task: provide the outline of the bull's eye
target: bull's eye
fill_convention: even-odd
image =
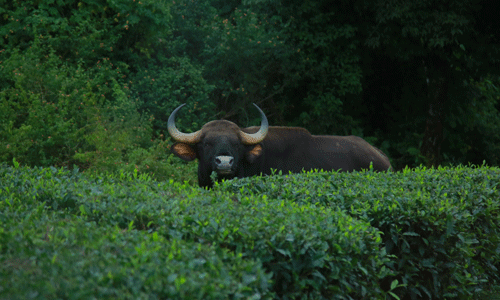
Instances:
[[[213,145],[209,142],[204,142],[204,148],[211,148],[212,146]]]

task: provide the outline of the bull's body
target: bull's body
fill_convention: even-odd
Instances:
[[[175,139],[181,141],[172,146],[172,153],[187,161],[199,159],[198,175],[199,185],[203,187],[211,187],[213,183],[210,177],[213,171],[217,171],[219,179],[225,178],[230,179],[236,177],[242,178],[261,174],[266,175],[272,174],[272,170],[281,171],[286,174],[316,169],[325,171],[338,170],[346,172],[365,169],[369,169],[372,163],[374,171],[386,171],[392,169],[389,160],[384,153],[361,138],[354,136],[319,136],[311,135],[306,129],[294,127],[280,127],[268,126],[266,117],[259,108],[263,120],[260,127],[239,128],[236,124],[226,120],[213,121],[206,124],[198,132],[191,134],[185,134],[178,132],[174,125],[169,127],[169,132]],[[169,119],[169,124],[174,124],[176,113],[180,107],[174,111]]]
[[[285,175],[289,172],[296,173],[315,169],[329,171],[333,170],[350,171],[368,169],[373,161],[373,169],[377,171],[387,171],[391,166],[387,157],[379,150],[358,136],[325,136],[311,135],[306,129],[294,127],[277,127],[271,126],[265,139],[261,143],[264,152],[252,163],[243,168],[241,178],[261,174],[271,174],[271,169],[281,170]],[[250,127],[241,130],[250,133],[255,133],[260,127]]]

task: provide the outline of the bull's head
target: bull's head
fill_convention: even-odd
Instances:
[[[224,178],[229,179],[235,177],[241,177],[245,167],[249,163],[253,163],[262,153],[262,146],[258,144],[263,141],[267,134],[268,130],[268,122],[266,116],[258,106],[254,104],[259,111],[261,116],[261,126],[258,132],[252,134],[244,132],[234,123],[226,120],[211,121],[206,124],[199,130],[193,133],[186,134],[179,131],[175,125],[175,117],[177,113],[185,104],[182,104],[173,111],[168,120],[168,132],[177,143],[171,146],[171,150],[175,155],[186,161],[190,161],[199,158],[198,177],[200,186],[212,186],[210,176],[213,171],[217,172],[219,178]]]

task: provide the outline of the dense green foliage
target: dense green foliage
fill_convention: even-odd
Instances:
[[[170,181],[158,182],[145,175],[123,173],[110,176],[87,176],[76,170],[20,167],[16,162],[13,167],[0,166],[0,299],[27,298],[52,298],[83,299],[94,297],[105,299],[193,298],[198,299],[293,299],[300,298],[329,299],[442,299],[447,298],[476,299],[479,294],[489,295],[499,283],[500,251],[500,197],[499,193],[500,171],[496,168],[417,169],[396,173],[312,173],[226,181],[209,191]]]
[[[168,115],[180,103],[188,103],[189,110],[178,118],[179,128],[188,132],[199,129],[208,120],[225,117],[243,126],[256,124],[257,113],[249,105],[254,102],[264,109],[272,125],[292,125],[305,127],[315,134],[360,135],[387,153],[396,169],[423,164],[433,165],[467,163],[498,165],[500,138],[499,66],[500,62],[500,26],[495,7],[478,0],[423,1],[412,3],[401,1],[339,1],[333,5],[328,1],[231,1],[213,0],[145,1],[76,0],[9,1],[1,0],[0,8],[0,161],[9,163],[14,159],[31,166],[77,166],[95,171],[137,170],[153,174],[160,179],[170,176],[177,167],[175,162],[167,161],[165,132]],[[152,161],[160,161],[151,173]]]
[[[3,48],[0,55],[0,161],[11,162],[14,158],[26,165],[80,167],[94,172],[135,171],[152,174],[158,179],[167,179],[173,177],[194,182],[193,166],[181,171],[178,164],[173,164],[168,153],[168,142],[163,139],[157,139],[162,133],[155,134],[157,119],[148,109],[149,98],[138,94],[137,89],[147,90],[156,77],[163,87],[166,81],[179,80],[167,69],[157,72],[152,67],[148,76],[147,64],[152,63],[153,49],[159,53],[169,46],[159,39],[170,34],[170,14],[169,5],[155,1],[118,3],[113,0],[103,6],[100,2],[54,1],[12,1],[0,8],[2,15],[0,33]],[[187,71],[193,74],[195,79],[203,81],[196,69]],[[158,112],[166,114],[175,103]],[[165,62],[171,65],[180,59]],[[181,89],[178,85],[173,88]]]
[[[296,175],[269,177],[264,180],[244,179],[223,184],[224,188],[228,188],[243,195],[264,194],[270,198],[299,203],[310,203],[344,210],[354,217],[369,221],[372,226],[381,230],[384,244],[388,254],[396,255],[390,267],[397,271],[396,279],[407,285],[404,294],[409,294],[413,297],[434,298],[438,299],[460,295],[474,295],[481,284],[488,283],[492,284],[500,282],[499,272],[500,264],[500,214],[499,189],[500,169],[459,167],[455,169],[429,169],[421,168],[414,170],[406,169],[402,172],[381,174],[360,172],[351,174],[336,173],[312,174],[308,177]]]

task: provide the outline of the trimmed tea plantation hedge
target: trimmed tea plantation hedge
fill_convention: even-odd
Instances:
[[[173,182],[156,182],[145,176],[125,173],[90,177],[75,170],[17,167],[0,166],[0,299],[43,299],[52,298],[75,299],[389,299],[439,299],[448,298],[471,299],[498,287],[500,262],[499,219],[499,193],[500,171],[495,168],[418,169],[395,173],[316,173],[233,180],[217,185],[210,191]]]
[[[163,298],[196,299],[280,298],[287,299],[306,296],[314,298],[339,299],[377,298],[384,293],[379,283],[391,273],[384,265],[390,262],[381,243],[379,232],[365,221],[355,219],[341,210],[270,199],[259,194],[236,201],[223,193],[213,192],[172,183],[156,183],[143,177],[125,174],[92,178],[88,178],[77,172],[58,169],[31,169],[2,167],[1,171],[2,183],[1,203],[3,228],[2,239],[2,261],[6,262],[1,275],[18,283],[4,287],[3,293],[14,296],[21,292],[28,296],[65,297],[80,299],[93,295],[122,298]],[[45,289],[45,285],[60,282],[51,289]],[[191,284],[191,275],[199,279]]]
[[[179,240],[167,240],[155,233],[150,235],[140,231],[118,231],[85,222],[79,218],[69,218],[56,221],[38,220],[31,220],[31,227],[24,222],[14,230],[2,235],[2,245],[9,250],[2,251],[2,266],[0,267],[2,280],[1,296],[5,299],[148,299],[152,297],[160,299],[237,299],[260,298],[269,288],[269,275],[265,273],[260,263],[212,246]]]
[[[132,221],[123,229],[115,216],[108,220],[102,214],[97,221],[85,213],[80,203],[102,203],[97,197],[105,190],[112,202],[106,202],[101,208],[109,207],[110,215],[118,211],[113,206],[123,208],[124,212],[133,215],[137,207],[127,206],[120,201],[126,192],[136,190],[132,181],[113,184],[107,182],[104,190],[99,187],[101,180],[86,181],[79,173],[52,169],[16,170],[4,168],[0,172],[1,183],[0,190],[0,224],[0,299],[254,299],[269,298],[270,274],[265,272],[260,262],[209,244],[171,238],[167,239],[155,231],[135,230]],[[118,193],[118,197],[111,196],[114,188]],[[136,186],[141,186],[139,179]],[[84,192],[90,197],[83,197]]]
[[[334,207],[345,211],[360,220],[365,220],[383,233],[383,242],[388,254],[393,255],[389,267],[396,272],[395,280],[404,285],[396,290],[396,294],[405,299],[437,299],[457,297],[472,297],[484,289],[496,288],[500,281],[500,170],[496,168],[457,167],[451,168],[405,170],[397,173],[356,172],[351,174],[339,173],[315,173],[304,175],[274,176],[258,180],[252,178],[227,182],[217,188],[240,195],[264,194],[271,198],[299,204],[313,204],[324,207]]]

